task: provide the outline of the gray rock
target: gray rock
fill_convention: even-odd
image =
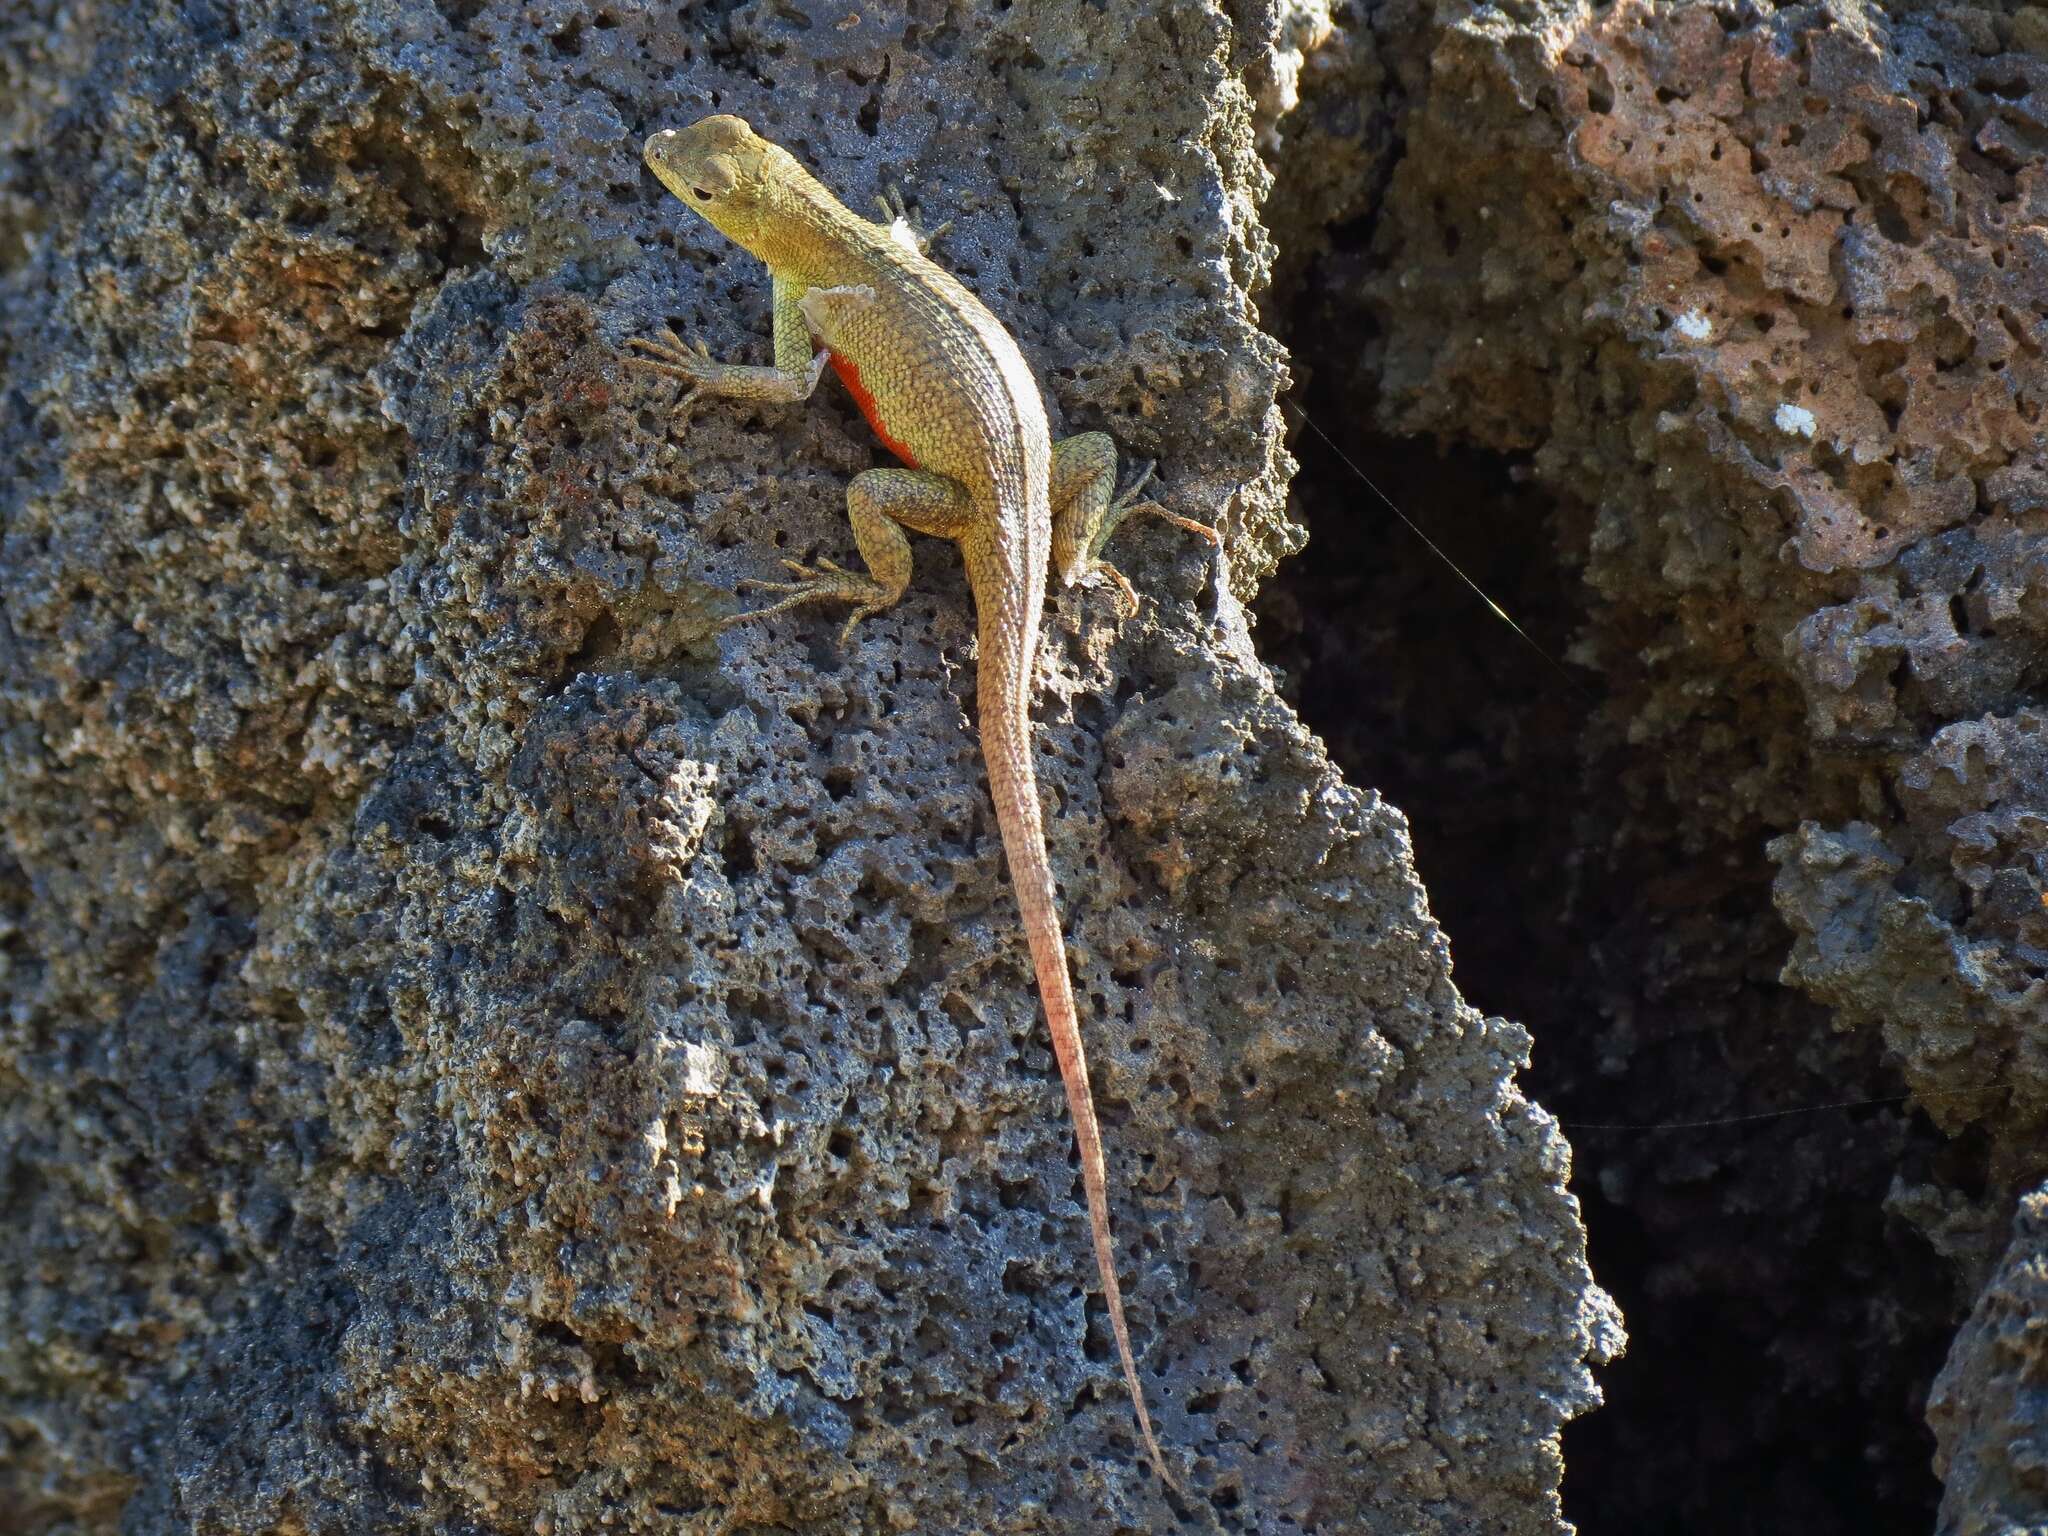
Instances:
[[[2008,1249],[1982,1291],[1931,1394],[1928,1412],[1942,1444],[1937,1464],[1946,1486],[1938,1530],[1946,1536],[2002,1536],[2039,1527],[2038,1512],[2048,1500],[2048,1447],[2037,1397],[2043,1372],[2041,1316],[2048,1305],[2041,1255],[2048,1242],[2048,1195],[2037,1189],[2020,1198]]]
[[[849,403],[672,418],[673,391],[619,366],[617,344],[669,321],[730,356],[766,345],[759,269],[666,202],[636,161],[640,136],[714,108],[744,112],[854,202],[901,178],[954,225],[941,252],[1016,330],[1068,427],[1105,427],[1231,537],[1227,569],[1164,528],[1128,534],[1117,553],[1154,605],[1124,626],[1103,597],[1065,597],[1048,616],[1040,762],[1114,1180],[1126,1283],[1163,1441],[1186,1468],[1196,1530],[1557,1531],[1558,1427],[1596,1399],[1584,1364],[1620,1347],[1616,1314],[1589,1277],[1557,1128],[1513,1086],[1527,1035],[1460,1003],[1396,810],[1341,781],[1252,657],[1240,602],[1300,534],[1282,515],[1281,355],[1251,307],[1270,266],[1255,140],[1293,37],[1270,10],[747,4],[654,12],[567,4],[16,9],[0,187],[0,603],[0,1197],[12,1239],[0,1253],[0,1499],[34,1532],[1164,1529],[1175,1517],[1139,1458],[1099,1309],[1064,1115],[974,750],[971,622],[956,559],[926,542],[912,595],[840,655],[816,615],[713,636],[734,582],[788,555],[850,555],[841,485],[875,450]]]

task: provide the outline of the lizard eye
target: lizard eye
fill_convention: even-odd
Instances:
[[[711,199],[712,193],[700,187],[693,187],[691,189],[693,196],[702,201],[707,201]]]

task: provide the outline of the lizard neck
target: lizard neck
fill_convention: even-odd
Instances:
[[[754,253],[779,276],[794,279],[808,286],[829,286],[857,281],[862,267],[860,255],[871,227],[853,214],[821,184],[799,168],[781,179],[771,212],[761,221],[752,244]]]

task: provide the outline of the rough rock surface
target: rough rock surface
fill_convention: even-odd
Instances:
[[[1252,658],[1239,601],[1299,535],[1281,515],[1280,357],[1250,305],[1270,266],[1256,136],[1288,102],[1305,22],[1257,6],[724,4],[660,11],[563,2],[216,6],[15,6],[0,63],[0,1117],[0,1503],[30,1532],[1115,1530],[1556,1531],[1559,1424],[1593,1400],[1585,1363],[1617,1347],[1616,1317],[1587,1274],[1561,1137],[1513,1085],[1527,1035],[1460,1002],[1396,810],[1341,781]],[[840,487],[875,451],[849,404],[672,418],[673,392],[619,367],[616,344],[668,321],[732,356],[766,341],[760,272],[666,202],[636,161],[641,135],[715,107],[748,114],[856,203],[901,178],[954,225],[943,253],[1015,328],[1067,424],[1107,427],[1232,539],[1227,574],[1163,528],[1128,534],[1119,557],[1157,606],[1123,626],[1099,595],[1064,597],[1049,620],[1041,758],[1118,1199],[1126,1282],[1159,1424],[1192,1493],[1176,1516],[1138,1457],[1092,1279],[1069,1137],[972,743],[972,632],[956,559],[927,541],[911,596],[841,656],[816,615],[713,636],[733,583],[787,556],[850,555]]]
[[[1926,1529],[1928,1347],[2000,1265],[1989,1307],[2012,1328],[2037,1221],[2000,1262],[2017,1197],[2042,1179],[2048,997],[2048,790],[2042,714],[2048,655],[2048,11],[2040,7],[1622,3],[1378,10],[1350,30],[1376,39],[1396,128],[1346,121],[1349,92],[1308,83],[1303,129],[1399,156],[1368,226],[1332,230],[1288,332],[1341,338],[1306,354],[1316,418],[1342,435],[1369,405],[1381,441],[1425,437],[1463,450],[1463,471],[1411,476],[1404,502],[1445,536],[1484,527],[1474,569],[1562,557],[1583,586],[1558,597],[1542,574],[1490,584],[1570,635],[1570,659],[1603,693],[1597,708],[1533,706],[1451,680],[1467,647],[1479,678],[1519,645],[1451,586],[1454,621],[1401,604],[1391,578],[1351,577],[1357,638],[1319,637],[1300,619],[1304,699],[1335,666],[1376,677],[1377,628],[1431,655],[1401,726],[1338,756],[1417,812],[1424,871],[1460,939],[1461,983],[1491,1003],[1452,884],[1470,885],[1529,963],[1510,969],[1564,1122],[1718,1119],[1910,1090],[1915,1116],[1885,1106],[1628,1139],[1589,1135],[1596,1261],[1605,1222],[1637,1343],[1612,1408],[1589,1423],[1613,1476],[1587,1511],[1589,1530],[1723,1529],[1767,1511],[1769,1529]],[[1962,1339],[1937,1423],[1951,1515],[2036,1484],[2027,1459],[2043,1432],[2026,1356]],[[1536,832],[1445,852],[1472,868],[1440,883],[1424,808],[1393,761],[1427,755],[1448,815],[1482,797]],[[1351,563],[1282,611],[1331,612]],[[1357,519],[1362,493],[1344,481],[1313,529]],[[1389,564],[1428,560],[1396,527],[1380,537]],[[1582,715],[1583,748],[1559,747],[1558,716]],[[2018,1526],[2048,1520],[2040,1498],[2006,1507]],[[1520,884],[1552,911],[1504,910]],[[1540,665],[1519,690],[1558,691]],[[1459,720],[1427,719],[1449,697]]]
[[[2048,1243],[2048,1189],[2037,1189],[2020,1198],[2010,1246],[1980,1296],[1931,1395],[1929,1413],[1942,1439],[1940,1470],[1946,1486],[1939,1529],[1947,1536],[2001,1536],[2039,1526],[2039,1512],[2048,1500],[2048,1432],[2038,1407],[2039,1383],[2048,1369],[2040,1320],[2048,1308],[2048,1268],[2041,1260]]]

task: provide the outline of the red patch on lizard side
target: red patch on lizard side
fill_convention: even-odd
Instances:
[[[864,385],[857,364],[835,352],[827,352],[831,367],[852,396],[863,415],[881,442],[909,468],[920,467],[911,450],[895,437],[881,418],[872,394]]]

